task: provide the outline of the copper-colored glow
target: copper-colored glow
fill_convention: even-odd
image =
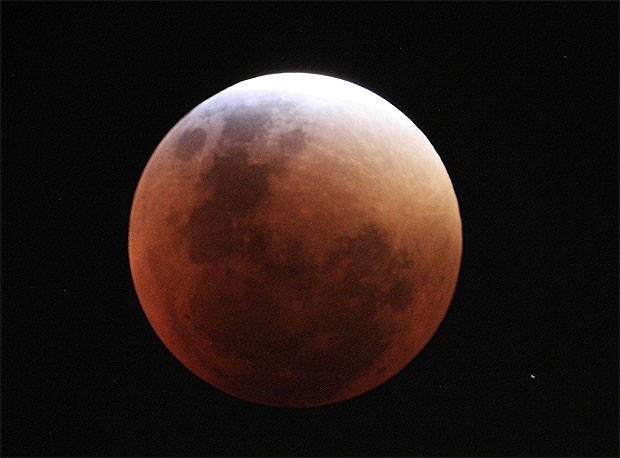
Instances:
[[[154,152],[137,186],[130,218],[129,249],[131,269],[138,296],[151,325],[171,352],[196,375],[223,391],[249,401],[275,406],[304,407],[330,404],[361,395],[393,377],[415,358],[430,340],[446,314],[455,289],[462,253],[461,223],[457,200],[448,174],[430,142],[408,118],[382,98],[354,84],[326,76],[292,73],[263,76],[239,83],[203,102],[173,127]]]

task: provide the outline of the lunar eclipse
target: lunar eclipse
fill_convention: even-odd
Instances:
[[[149,159],[135,191],[129,226],[129,260],[135,288],[147,318],[165,345],[182,364],[207,383],[233,396],[255,403],[283,407],[316,407],[355,398],[383,384],[404,369],[426,346],[446,315],[456,287],[462,255],[462,229],[457,199],[449,175],[431,143],[409,118],[383,98],[355,84],[332,77],[301,73],[280,73],[246,80],[225,89],[194,108],[169,131]]]

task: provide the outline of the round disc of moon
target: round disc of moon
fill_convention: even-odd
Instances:
[[[245,80],[222,91],[195,107],[168,132],[151,157],[136,188],[129,224],[129,259],[138,298],[154,330],[176,358],[201,379],[229,394],[255,403],[285,407],[310,407],[331,404],[362,395],[394,377],[424,349],[446,315],[455,290],[461,262],[462,232],[458,203],[447,171],[428,139],[403,113],[371,91],[337,78],[303,73],[281,73]]]

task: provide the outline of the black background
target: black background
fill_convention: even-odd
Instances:
[[[515,455],[519,456],[618,455],[618,3],[322,3],[2,3],[2,454],[35,456],[384,455]],[[159,341],[143,313],[132,285],[127,254],[128,222],[133,193],[148,158],[168,130],[196,104],[242,79],[283,71],[315,72],[347,79],[378,93],[410,117],[432,141],[452,178],[463,218],[464,249],[461,275],[452,306],[438,333],[420,356],[396,378],[364,396],[338,405],[306,410],[279,409],[251,404],[217,391],[186,370]]]

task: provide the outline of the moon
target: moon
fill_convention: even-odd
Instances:
[[[392,104],[361,86],[333,77],[303,73],[279,73],[248,79],[223,90],[194,108],[168,132],[149,159],[135,191],[129,222],[129,261],[137,295],[150,324],[171,353],[195,375],[219,390],[252,403],[291,408],[324,406],[357,397],[382,385],[404,369],[427,345],[446,315],[455,290],[461,264],[462,228],[457,199],[449,176],[435,149],[417,126]]]

